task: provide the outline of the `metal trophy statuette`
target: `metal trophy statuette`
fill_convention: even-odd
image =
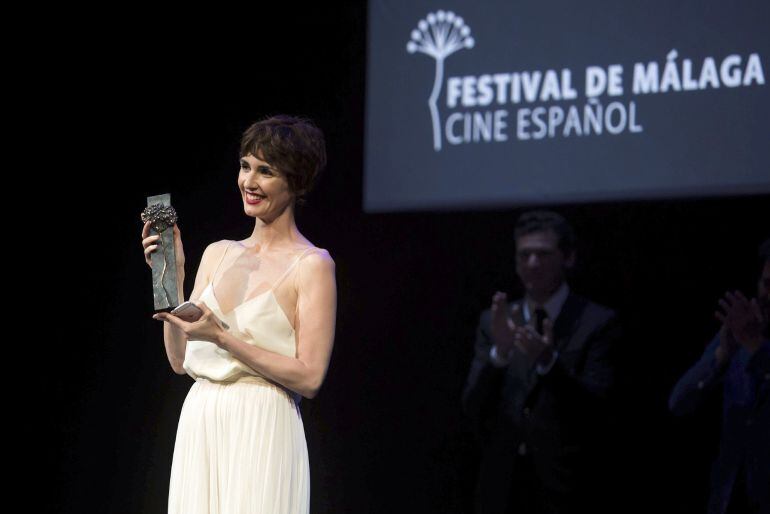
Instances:
[[[141,218],[143,223],[151,221],[150,235],[160,234],[161,244],[155,252],[151,252],[152,279],[155,310],[173,309],[179,305],[178,299],[177,278],[173,226],[177,220],[177,215],[174,209],[170,204],[170,193],[147,197],[147,207],[142,211]]]

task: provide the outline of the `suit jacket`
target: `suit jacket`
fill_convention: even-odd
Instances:
[[[543,375],[538,374],[533,364],[515,348],[509,366],[498,368],[490,361],[491,337],[491,310],[485,310],[481,315],[476,334],[475,354],[462,396],[463,410],[474,422],[484,447],[478,492],[488,507],[479,509],[484,512],[504,511],[511,479],[511,463],[522,442],[535,462],[539,480],[547,489],[569,491],[575,488],[575,479],[586,459],[585,451],[597,440],[608,418],[607,402],[613,386],[614,377],[613,348],[620,336],[619,324],[613,311],[570,292],[554,324],[554,349],[560,353],[552,368]],[[508,305],[509,309],[523,302],[519,300]]]
[[[770,512],[770,340],[765,340],[757,351],[752,355],[742,348],[738,349],[728,364],[721,367],[716,365],[715,352],[720,343],[718,333],[698,361],[681,377],[672,392],[669,402],[669,408],[675,415],[683,415],[695,411],[715,392],[721,389],[723,402],[721,439],[719,453],[712,469],[710,498],[708,510],[710,514],[720,514],[726,512],[739,471],[744,467],[748,499],[762,512]]]

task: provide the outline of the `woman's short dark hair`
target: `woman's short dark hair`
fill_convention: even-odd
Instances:
[[[514,237],[517,239],[522,236],[537,232],[553,231],[557,235],[558,241],[558,246],[565,256],[569,256],[574,252],[575,246],[575,235],[571,226],[564,217],[553,211],[541,210],[535,210],[522,213],[516,223],[514,230]]]
[[[308,119],[286,115],[276,115],[254,123],[244,131],[241,141],[240,150],[241,157],[251,154],[261,158],[286,176],[290,189],[296,196],[298,203],[304,203],[304,197],[311,189],[317,177],[326,165],[326,152],[323,132]]]

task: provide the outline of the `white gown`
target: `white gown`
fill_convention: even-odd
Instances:
[[[177,432],[171,471],[168,504],[168,514],[303,514],[309,512],[309,468],[307,448],[297,395],[269,381],[212,342],[188,340],[183,368],[196,380],[183,403]],[[200,297],[218,317],[229,325],[229,331],[242,340],[273,352],[293,357],[297,354],[294,330],[274,294],[274,290],[311,248],[300,254],[269,290],[240,304],[227,314],[222,312],[210,283]],[[233,243],[230,242],[216,269]]]

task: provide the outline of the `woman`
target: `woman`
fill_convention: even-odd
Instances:
[[[294,219],[295,203],[300,202],[327,161],[322,132],[307,121],[287,116],[276,116],[251,125],[243,134],[238,185],[245,213],[256,220],[252,235],[241,241],[219,241],[208,246],[202,257],[190,299],[204,311],[200,320],[190,323],[167,313],[156,313],[153,318],[164,321],[164,340],[169,361],[176,374],[188,374],[196,380],[186,397],[179,420],[170,479],[168,512],[181,514],[300,513],[309,512],[309,467],[303,426],[298,407],[299,396],[314,398],[324,380],[333,345],[336,307],[335,264],[327,251],[316,247],[299,232]],[[184,274],[184,256],[179,227],[173,226],[181,303]],[[150,254],[158,248],[159,236],[150,236],[148,223],[142,233],[146,261],[150,265]]]

